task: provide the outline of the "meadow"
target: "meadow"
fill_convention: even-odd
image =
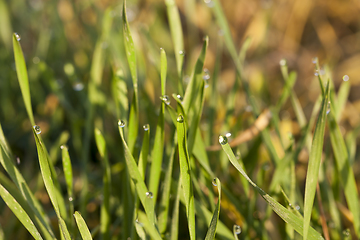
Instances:
[[[360,239],[359,183],[360,83],[359,3],[336,1],[286,1],[186,0],[68,1],[48,2],[41,0],[0,1],[0,239],[103,239],[207,239]]]

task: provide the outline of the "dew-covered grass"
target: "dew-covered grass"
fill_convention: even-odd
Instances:
[[[343,4],[341,9],[333,2],[322,5],[303,3],[301,7],[285,2],[281,5],[262,1],[174,1],[105,1],[91,2],[62,0],[56,3],[15,0],[10,2],[0,1],[0,106],[0,239],[172,239],[360,239],[360,217],[358,192],[360,115],[358,88],[360,79],[355,70],[359,52],[356,44],[351,52],[346,46],[356,39],[359,29],[353,25],[358,16],[350,5]],[[322,19],[312,11],[328,16],[330,20]],[[305,15],[302,19],[294,9],[301,9]],[[346,18],[342,12],[344,8],[349,10]]]

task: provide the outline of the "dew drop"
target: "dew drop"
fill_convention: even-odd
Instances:
[[[298,205],[296,205],[295,208],[298,212],[300,210],[300,206]]]
[[[207,80],[211,78],[210,77],[209,71],[206,67],[204,70],[203,78],[202,76],[203,80]]]
[[[351,230],[347,229],[343,231],[343,235],[346,237],[350,236],[350,231]]]
[[[242,231],[240,226],[238,225],[234,225],[233,230],[235,234],[239,235],[241,232]]]
[[[66,149],[67,148],[66,145],[62,145],[61,144],[60,149]]]
[[[348,75],[344,75],[342,79],[344,80],[342,81],[348,81],[349,80],[349,76]]]
[[[84,86],[81,82],[78,82],[73,85],[73,89],[76,91],[80,91],[83,90]]]
[[[281,66],[286,66],[286,62],[287,63],[285,59],[281,59],[279,63]]]
[[[318,62],[318,58],[316,57],[315,56],[312,60],[312,63],[315,64]]]
[[[184,56],[185,54],[186,53],[182,50],[180,50],[179,53],[180,55]]]
[[[319,73],[317,72],[314,73],[315,76],[319,76]]]
[[[150,127],[149,128],[149,124],[147,124],[143,125],[143,127],[144,131],[148,131]]]
[[[207,6],[211,8],[214,7],[214,2],[211,0],[204,0],[204,1]]]
[[[327,105],[327,109],[326,114],[329,114],[331,110],[330,101],[329,101]]]
[[[18,33],[14,33],[17,41],[20,41],[21,39],[20,35]]]
[[[212,181],[212,185],[216,187],[217,186],[216,179],[215,177]]]
[[[229,138],[233,135],[229,132],[224,135],[228,138]]]
[[[223,145],[227,144],[228,140],[226,136],[220,135],[219,138],[219,142],[222,146]]]
[[[16,157],[16,161],[19,166],[21,162],[21,161],[19,157]]]
[[[40,134],[41,133],[41,129],[40,126],[36,125],[32,127],[34,128],[36,134]]]
[[[123,126],[124,128],[126,124],[125,123],[123,120],[118,120],[118,126],[123,128]]]
[[[183,97],[179,94],[177,94],[177,98],[181,101],[183,101]]]
[[[164,95],[159,98],[167,105],[171,104],[170,103],[170,97],[169,99],[168,95]]]
[[[182,123],[183,123],[184,119],[183,115],[180,114],[177,118],[177,122]]]
[[[71,197],[69,197],[69,201],[72,202],[73,200],[73,198]]]
[[[153,198],[153,193],[151,192],[146,192],[146,197],[149,198]]]

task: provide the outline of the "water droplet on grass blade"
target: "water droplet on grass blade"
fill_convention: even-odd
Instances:
[[[329,114],[331,110],[330,100],[327,105],[327,109],[326,114]]]
[[[238,225],[234,225],[233,230],[235,234],[239,235],[241,232],[242,231],[240,226]]]
[[[183,97],[179,94],[177,94],[177,98],[181,101],[183,101]]]
[[[319,73],[317,72],[314,73],[315,76],[319,76]]]
[[[79,83],[75,83],[73,86],[73,88],[75,91],[79,91],[83,90],[84,86],[82,83],[78,82]]]
[[[15,32],[16,33],[14,33],[17,41],[20,41],[21,39],[20,35],[19,34]]]
[[[171,104],[170,103],[170,97],[169,99],[168,95],[164,95],[159,98],[167,105]]]
[[[148,131],[150,127],[149,128],[149,124],[147,124],[143,125],[143,127],[144,131]]]
[[[123,126],[124,128],[126,124],[125,123],[123,120],[118,120],[118,126],[123,128]]]
[[[72,202],[73,200],[73,198],[71,197],[69,197],[69,201]]]
[[[40,126],[36,125],[32,127],[34,128],[36,134],[40,134],[41,133],[41,129]]]
[[[222,146],[223,145],[227,144],[228,140],[226,136],[220,135],[219,138],[219,142]]]
[[[281,66],[286,66],[286,62],[287,63],[285,59],[281,59],[279,63]]]
[[[315,64],[318,62],[318,58],[316,57],[315,56],[312,60],[312,63]]]
[[[216,179],[215,177],[212,181],[212,185],[216,187],[217,186]]]
[[[184,119],[183,115],[180,114],[177,118],[177,122],[182,123],[183,123]]]
[[[147,199],[148,198],[153,198],[153,193],[151,192],[146,192]]]
[[[229,132],[224,135],[228,138],[230,138],[232,134]]]
[[[185,52],[182,50],[180,50],[179,53],[181,55],[185,55]]]
[[[344,75],[342,79],[344,80],[342,81],[348,81],[349,80],[349,76],[348,75]]]

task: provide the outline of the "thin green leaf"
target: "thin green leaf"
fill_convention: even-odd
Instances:
[[[138,165],[140,172],[144,180],[145,178],[145,176],[148,159],[149,147],[150,132],[150,128],[149,124],[145,124],[143,127],[144,131],[143,141],[142,148],[140,154]]]
[[[107,157],[106,150],[106,145],[105,140],[100,130],[96,128],[95,131],[95,140],[102,160],[103,172],[103,200],[101,206],[100,229],[101,234],[103,240],[110,239],[110,229],[111,219],[110,206],[111,184],[111,170],[109,162]]]
[[[28,77],[27,70],[23,53],[20,43],[17,39],[18,36],[15,32],[13,35],[13,48],[15,60],[16,70],[20,87],[22,94],[24,102],[31,124],[31,125],[35,125],[31,102],[30,91]]]
[[[186,133],[186,129],[185,125],[184,118],[180,113],[177,120],[178,149],[179,149],[180,172],[182,188],[183,194],[184,192],[186,211],[186,215],[188,220],[189,232],[191,240],[196,240],[195,225],[195,216],[194,201],[193,188],[191,179],[190,168],[190,164],[187,146]]]
[[[164,116],[165,112],[165,103],[162,101],[158,120],[156,130],[154,144],[151,154],[152,158],[152,162],[150,170],[149,189],[153,194],[154,203],[156,202],[158,194],[159,182],[160,178],[164,147],[164,141],[165,135],[164,126],[165,120]],[[166,86],[167,64],[166,52],[162,49],[160,50],[161,60],[160,64],[161,80],[161,93],[163,97],[165,94]]]
[[[342,82],[338,91],[337,98],[338,96],[337,102],[335,103],[337,106],[338,111],[337,111],[335,116],[336,122],[339,122],[341,115],[345,107],[346,102],[347,102],[350,90],[351,85],[349,80]]]
[[[219,196],[217,204],[212,218],[210,224],[209,228],[206,235],[205,240],[211,240],[215,238],[215,235],[219,218],[220,211],[221,193],[221,183],[219,179],[217,178],[213,180],[213,184],[218,187],[218,194]]]
[[[144,208],[149,221],[152,228],[156,228],[156,218],[154,212],[154,203],[151,197],[152,193],[148,191],[141,174],[136,163],[135,159],[134,159],[126,142],[125,142],[123,130],[121,126],[119,126],[119,130],[120,134],[123,144],[125,152],[125,157],[128,171],[131,178],[134,184],[139,198]],[[161,239],[159,232],[156,239]]]
[[[181,195],[184,196],[181,194],[181,180],[179,177],[179,179],[176,190],[176,197],[175,197],[173,209],[171,221],[171,240],[178,240],[179,224],[179,207]]]
[[[83,240],[92,240],[92,237],[90,232],[85,221],[81,215],[77,210],[74,215],[75,219],[79,229],[81,235]]]
[[[118,119],[125,119],[128,115],[128,105],[127,88],[122,69],[118,69],[115,74],[114,72],[112,83],[112,93],[116,108],[116,115]]]
[[[326,95],[322,102],[322,106],[319,114],[315,129],[312,145],[310,153],[307,173],[306,178],[305,194],[304,203],[304,220],[303,233],[304,239],[308,239],[308,230],[310,226],[310,221],[313,204],[315,196],[316,186],[318,181],[318,177],[321,160],[323,146],[324,140],[324,134],[325,130],[326,116],[327,109],[329,96],[329,82],[326,88]]]
[[[28,215],[24,210],[23,208],[7,190],[0,184],[0,196],[1,196],[3,200],[7,205],[20,221],[23,225],[36,240],[41,240],[42,238],[40,234],[32,221]]]
[[[221,143],[223,150],[224,150],[233,166],[237,169],[258,192],[268,203],[273,210],[286,222],[292,226],[299,234],[303,234],[303,220],[299,218],[293,213],[287,209],[279,203],[266,193],[253,182],[248,176],[244,170],[240,165],[237,160],[229,145],[225,136],[219,136],[219,142]],[[324,239],[317,231],[310,227],[309,231],[309,239]]]

